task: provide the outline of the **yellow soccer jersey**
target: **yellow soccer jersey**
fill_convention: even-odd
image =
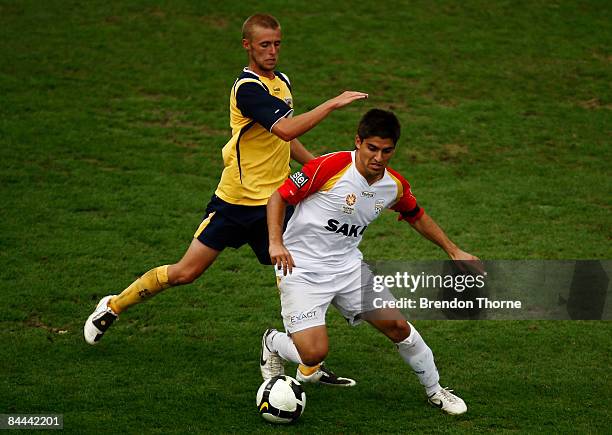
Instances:
[[[230,94],[230,123],[232,130],[232,137],[223,148],[222,154],[225,167],[215,194],[224,201],[232,204],[252,206],[265,205],[270,195],[280,186],[290,173],[290,144],[270,132],[272,128],[280,119],[293,115],[293,103],[289,79],[282,73],[276,72],[273,80],[258,75],[246,67],[235,82]]]

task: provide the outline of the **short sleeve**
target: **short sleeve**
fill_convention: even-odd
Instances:
[[[244,116],[252,119],[270,131],[276,122],[278,122],[281,118],[289,116],[294,110],[280,99],[271,95],[265,90],[263,86],[253,81],[240,84],[236,92],[236,103],[238,108]]]
[[[389,168],[387,169],[398,184],[398,193],[399,199],[390,208],[400,214],[398,220],[405,220],[410,223],[414,223],[421,218],[424,213],[424,209],[419,206],[417,201],[411,190],[410,185],[405,178],[395,171]]]
[[[348,166],[352,164],[351,152],[339,152],[322,156],[314,159],[305,164],[301,170],[292,174],[278,189],[279,193],[284,200],[290,204],[294,205],[301,201],[310,195],[320,190],[325,189],[324,187],[329,180],[345,171]]]

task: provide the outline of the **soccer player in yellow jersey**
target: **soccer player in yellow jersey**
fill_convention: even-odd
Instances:
[[[193,282],[212,264],[225,247],[237,248],[248,243],[262,264],[270,264],[266,218],[266,204],[269,197],[290,174],[290,157],[303,165],[314,157],[297,138],[314,127],[333,111],[358,100],[367,98],[367,93],[347,91],[309,111],[293,117],[293,100],[290,80],[286,75],[276,70],[281,44],[281,26],[275,18],[266,14],[256,14],[246,19],[242,29],[242,45],[248,55],[248,65],[237,78],[230,92],[230,121],[232,136],[222,150],[224,167],[219,184],[207,207],[206,213],[182,259],[177,263],[153,268],[135,281],[118,295],[110,295],[102,298],[83,326],[86,343],[96,344],[120,313],[168,288]],[[332,375],[328,383],[341,384],[343,380]]]

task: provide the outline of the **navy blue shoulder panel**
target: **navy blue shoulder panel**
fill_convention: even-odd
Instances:
[[[242,71],[235,81],[233,86],[232,89],[233,93],[235,90],[235,86],[240,80],[248,78],[249,79],[254,79],[258,81],[264,88],[269,94],[269,89],[261,80],[258,75],[251,71],[246,70],[242,70]]]
[[[241,74],[238,76],[238,80],[240,80],[246,78],[250,78],[258,80],[260,80],[258,75],[253,72],[246,70],[242,70]]]

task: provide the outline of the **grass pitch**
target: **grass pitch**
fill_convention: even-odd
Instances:
[[[176,261],[186,249],[222,169],[220,150],[228,137],[228,91],[246,59],[240,47],[240,25],[253,11],[248,3],[148,2],[0,1],[0,140],[2,212],[0,239],[2,291],[0,295],[0,413],[63,413],[65,432],[185,433],[238,432],[605,432],[610,428],[611,323],[607,322],[418,322],[417,327],[435,352],[444,385],[453,386],[469,405],[468,414],[456,419],[427,406],[419,385],[388,341],[365,326],[351,330],[332,309],[329,315],[331,351],[327,362],[339,373],[356,376],[358,387],[342,391],[306,386],[307,411],[295,427],[282,429],[262,422],[253,403],[259,382],[258,357],[260,335],[268,325],[281,326],[273,272],[259,265],[247,249],[228,250],[196,284],[172,290],[126,313],[98,347],[83,343],[81,325],[101,295],[119,291],[152,266]],[[367,108],[384,107],[396,111],[404,128],[393,166],[408,177],[418,200],[461,247],[485,259],[611,259],[610,107],[611,9],[607,2],[399,2],[384,6],[342,1],[295,4],[266,1],[257,6],[278,16],[284,29],[280,68],[292,78],[297,114],[348,88],[370,92],[370,100],[335,113],[302,139],[316,154],[351,147],[356,122]],[[367,259],[443,258],[442,253],[388,213],[371,226],[362,246]]]

